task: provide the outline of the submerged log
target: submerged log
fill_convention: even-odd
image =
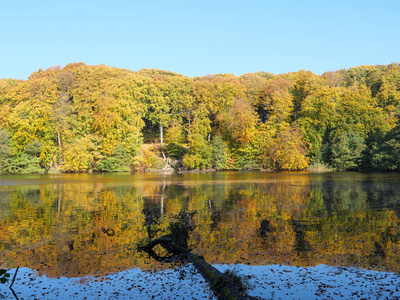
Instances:
[[[195,254],[186,248],[178,245],[174,242],[171,235],[165,235],[150,242],[144,246],[138,247],[138,249],[145,252],[158,261],[169,262],[179,259],[186,259],[191,262],[198,271],[211,286],[211,288],[216,296],[220,299],[234,299],[238,300],[257,299],[256,297],[249,296],[245,291],[242,284],[238,278],[236,281],[229,275],[221,272],[205,261],[204,257]],[[161,257],[156,254],[153,249],[156,245],[160,245],[170,253],[172,254],[171,256]]]

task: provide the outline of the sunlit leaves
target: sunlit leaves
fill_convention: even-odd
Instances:
[[[228,109],[223,118],[223,124],[230,136],[233,144],[248,144],[255,140],[255,136],[258,120],[253,108],[249,102],[243,99],[236,98],[233,102],[231,107]]]
[[[208,136],[211,130],[211,122],[208,117],[209,113],[205,106],[206,105],[201,105],[194,113],[194,118],[192,123],[189,129],[188,137],[188,141],[189,151],[183,158],[183,165],[191,169],[208,169],[211,165],[211,151],[210,144],[208,140]]]
[[[99,147],[96,143],[95,137],[90,136],[86,136],[78,139],[66,148],[64,156],[65,159],[62,166],[63,171],[68,172],[85,172],[89,170],[94,164],[95,157],[99,155]]]
[[[286,127],[289,123],[291,114],[293,110],[293,96],[290,91],[293,87],[293,82],[289,79],[281,78],[269,80],[262,94],[262,101],[263,107],[267,113],[267,122],[275,126],[280,127]]]
[[[337,119],[338,119],[337,110],[337,106],[340,105],[340,90],[336,88],[323,88],[305,98],[302,104],[302,109],[300,113],[300,118],[295,122],[303,129],[304,135],[304,139],[308,142],[309,152],[311,157],[319,157],[321,148],[326,141],[323,140],[338,126]]]
[[[186,143],[185,131],[182,125],[176,120],[172,120],[168,129],[166,133],[165,142],[166,140],[167,145],[165,148],[165,153],[169,156],[175,158],[180,158],[187,152],[186,145],[185,141]]]
[[[250,74],[245,74],[240,77],[239,79],[241,83],[245,86],[245,90],[246,98],[251,104],[255,106],[259,105],[261,94],[266,85],[267,79],[263,77],[256,73],[248,73]],[[273,77],[272,73],[271,75],[271,79]]]
[[[147,111],[147,117],[154,125],[158,125],[160,130],[160,140],[163,145],[164,128],[168,126],[170,122],[175,122],[182,123],[184,118],[190,122],[192,117],[193,103],[193,99],[191,93],[191,85],[192,79],[175,73],[156,70],[142,70],[138,73],[150,76],[151,80],[149,84],[148,95],[146,99]]]
[[[220,115],[225,113],[232,105],[235,98],[245,98],[244,87],[234,75],[230,74],[220,74],[218,75],[211,75],[198,78],[195,78],[192,85],[192,94],[197,107],[201,109],[207,109],[209,114],[208,116],[213,126],[218,127],[218,121],[221,120]]]
[[[277,137],[271,140],[268,144],[265,150],[268,153],[266,161],[264,162],[267,167],[273,168],[295,170],[301,170],[307,168],[309,163],[309,158],[306,157],[307,151],[306,145],[303,140],[303,136],[301,130],[295,127],[289,126],[282,132],[278,133]]]
[[[313,94],[326,86],[326,81],[320,76],[318,76],[309,71],[301,70],[295,73],[291,73],[293,82],[294,83],[292,92],[293,96],[293,102],[294,106],[293,119],[295,120],[299,118],[299,112],[302,110],[303,102],[309,95]]]
[[[227,162],[226,168],[241,169],[256,169],[266,166],[265,161],[272,161],[267,149],[284,148],[279,137],[290,128],[301,127],[307,158],[327,164],[332,161],[332,141],[347,132],[351,131],[363,138],[368,150],[365,156],[368,168],[374,168],[371,149],[380,142],[385,133],[397,125],[399,105],[400,69],[398,64],[383,66],[366,66],[326,73],[321,76],[305,71],[276,75],[264,72],[241,75],[223,74],[192,78],[171,72],[153,69],[134,72],[102,65],[94,66],[77,63],[62,67],[58,66],[35,72],[26,81],[0,80],[0,126],[9,132],[9,160],[17,162],[27,146],[34,141],[41,142],[40,166],[44,169],[73,165],[71,151],[79,140],[95,139],[96,154],[85,153],[93,161],[81,170],[94,170],[105,158],[106,169],[112,169],[114,150],[120,144],[133,156],[138,154],[143,144],[157,140],[164,142],[164,134],[167,142],[159,153],[176,158],[181,158],[186,154],[185,163],[188,168],[207,168],[211,166],[212,140],[214,136],[221,136],[227,147],[225,151]],[[82,147],[88,151],[94,147]],[[72,172],[75,168],[67,168]]]
[[[10,135],[6,129],[2,128],[0,128],[0,158],[3,159],[9,154],[10,150],[9,144],[10,136]]]

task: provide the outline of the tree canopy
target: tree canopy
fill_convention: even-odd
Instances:
[[[400,107],[400,65],[395,63],[389,65],[365,66],[325,73],[321,76],[305,71],[276,75],[264,72],[245,74],[239,77],[232,74],[220,74],[191,78],[174,72],[152,69],[133,71],[101,65],[93,66],[75,62],[62,68],[58,66],[32,73],[28,80],[0,79],[0,173],[46,172],[52,168],[67,172],[112,171],[126,171],[163,165],[154,152],[161,151],[165,162],[172,158],[179,169],[258,169],[263,168],[301,170],[317,162],[338,169],[366,169],[399,170],[396,146]],[[143,148],[144,144],[153,144],[155,148]]]

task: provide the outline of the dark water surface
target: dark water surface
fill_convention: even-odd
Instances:
[[[161,225],[153,225],[154,232],[159,229],[157,236],[162,235],[173,216],[182,210],[197,211],[195,218],[197,227],[191,234],[190,247],[195,253],[202,254],[208,262],[215,264],[236,263],[255,265],[280,264],[306,266],[321,264],[400,272],[400,175],[395,173],[375,174],[365,174],[352,172],[326,174],[246,172],[220,172],[216,173],[173,175],[145,174],[110,174],[0,175],[0,263],[7,259],[2,267],[12,268],[26,266],[50,277],[67,276],[101,275],[131,268],[151,269],[164,267],[136,250],[137,244],[145,240],[147,233],[144,223],[146,214],[155,217]],[[115,234],[111,236],[104,233],[103,229],[113,229]]]

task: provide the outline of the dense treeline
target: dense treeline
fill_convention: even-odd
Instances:
[[[364,66],[316,75],[307,71],[275,75],[263,72],[241,75],[221,74],[192,78],[166,71],[145,69],[135,72],[101,65],[93,66],[78,63],[34,72],[27,81],[7,79],[0,80],[0,173],[30,173],[58,169],[68,172],[143,170],[149,168],[162,168],[166,162],[172,161],[177,169],[286,169],[295,170],[321,167],[342,170],[361,169],[400,170],[400,129],[398,120],[400,104],[400,64],[377,66]],[[165,159],[160,160],[158,153]]]

